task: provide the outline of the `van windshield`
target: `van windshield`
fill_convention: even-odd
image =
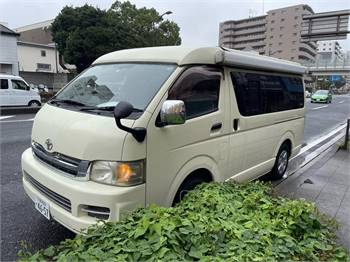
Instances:
[[[117,64],[105,64],[93,66],[85,71],[56,95],[54,100],[59,101],[70,101],[69,106],[74,106],[113,107],[120,101],[126,101],[132,104],[134,108],[144,110],[155,95],[162,85],[169,77],[176,67],[176,65],[172,64],[133,63],[119,63]]]

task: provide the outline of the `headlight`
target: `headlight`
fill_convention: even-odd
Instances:
[[[145,181],[145,164],[144,160],[140,160],[142,161],[124,162],[95,161],[92,165],[90,171],[90,179],[96,182],[113,185],[120,186],[132,186],[144,183]]]

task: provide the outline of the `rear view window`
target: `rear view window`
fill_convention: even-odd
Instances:
[[[6,79],[1,79],[1,89],[8,89],[8,80]]]
[[[304,106],[304,91],[302,78],[298,77],[280,76],[256,73],[238,72],[231,72],[231,76],[240,113],[244,116],[250,116],[294,109],[301,108]]]
[[[180,100],[184,101],[186,109],[186,118],[189,119],[213,112],[218,110],[218,104],[220,87],[221,73],[220,69],[206,66],[195,66],[186,70],[179,78],[169,92],[168,100]]]

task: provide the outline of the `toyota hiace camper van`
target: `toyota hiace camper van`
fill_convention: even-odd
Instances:
[[[36,114],[32,132],[32,145],[22,154],[23,184],[26,192],[34,202],[36,207],[46,218],[55,220],[73,231],[78,232],[100,219],[115,221],[134,208],[153,203],[164,206],[171,206],[179,202],[186,192],[202,182],[234,180],[238,182],[246,182],[257,178],[269,172],[277,179],[285,174],[289,159],[300,151],[304,125],[304,93],[303,76],[305,68],[296,63],[240,51],[218,48],[154,47],[119,51],[103,55],[64,88]]]

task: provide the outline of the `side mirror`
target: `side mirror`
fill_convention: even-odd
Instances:
[[[116,124],[119,129],[123,130],[132,134],[135,139],[139,142],[143,142],[145,138],[146,134],[146,130],[147,129],[138,127],[134,128],[130,128],[121,124],[121,119],[127,117],[132,113],[134,108],[131,104],[127,102],[121,101],[115,106],[114,111],[113,111]]]
[[[184,124],[186,120],[186,111],[184,102],[180,100],[166,100],[163,104],[160,113],[161,126],[170,125],[177,125]]]

